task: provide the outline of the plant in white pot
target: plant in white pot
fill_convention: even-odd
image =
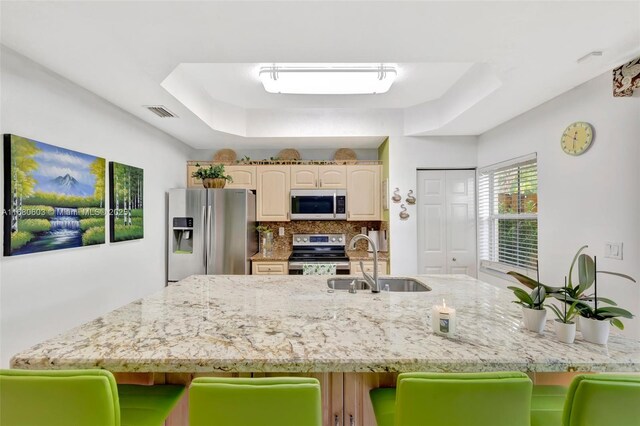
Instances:
[[[580,316],[580,324],[583,337],[586,341],[603,345],[607,343],[611,325],[615,326],[620,329],[624,329],[624,324],[618,319],[619,317],[631,319],[634,316],[628,311],[616,306],[615,301],[597,296],[597,281],[598,273],[605,273],[620,276],[635,282],[635,280],[629,276],[622,274],[605,271],[597,271],[596,258],[592,260],[587,255],[581,255],[587,258],[586,262],[587,272],[592,275],[594,293],[589,301],[577,301],[577,309]],[[598,307],[599,302],[615,306],[602,306]]]
[[[563,287],[557,287],[547,286],[516,272],[507,273],[529,288],[544,287],[547,294],[567,304],[576,305],[576,311],[580,318],[580,329],[585,340],[600,344],[606,344],[611,324],[620,329],[624,329],[624,324],[617,318],[633,318],[632,314],[627,310],[617,307],[614,301],[597,295],[597,274],[605,274],[620,277],[636,283],[635,279],[625,274],[614,272],[597,270],[594,259],[581,252],[589,246],[585,245],[578,250],[574,257],[570,267],[567,286]],[[575,286],[572,278],[576,263],[578,272],[578,282]],[[585,293],[593,286],[594,294]],[[601,306],[607,304],[612,306]]]
[[[546,292],[544,286],[539,286],[533,289],[532,293],[528,293],[519,287],[509,286],[508,288],[513,291],[518,300],[513,302],[522,306],[523,317],[525,326],[528,330],[539,333],[542,333],[544,329],[546,321],[546,315],[547,311],[544,307],[544,301],[546,297]]]
[[[574,302],[571,306],[567,307],[566,298],[566,292],[563,302],[564,302],[560,308],[552,304],[547,305],[555,314],[557,318],[553,321],[556,336],[561,342],[570,344],[574,342],[576,333],[576,322],[572,320],[577,316],[576,306],[578,302]],[[566,276],[565,278],[565,290],[566,288]]]

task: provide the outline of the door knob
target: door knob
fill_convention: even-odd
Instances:
[[[454,257],[453,259],[452,257],[452,261],[456,262],[454,261],[458,260]]]

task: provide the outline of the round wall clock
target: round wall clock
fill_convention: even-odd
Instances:
[[[594,133],[593,132],[593,128],[589,123],[583,122],[576,122],[569,125],[562,134],[561,141],[561,146],[564,152],[570,155],[574,155],[575,156],[583,154],[590,146],[593,140]]]

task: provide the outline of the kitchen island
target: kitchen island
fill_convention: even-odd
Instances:
[[[35,369],[102,368],[115,372],[163,375],[163,380],[188,382],[192,376],[209,374],[246,375],[303,374],[319,377],[322,381],[326,420],[337,415],[348,424],[347,415],[356,417],[356,424],[370,424],[367,389],[380,385],[392,385],[396,373],[406,371],[438,371],[455,372],[517,370],[531,372],[615,371],[620,372],[640,371],[640,342],[612,334],[607,347],[581,341],[580,335],[574,345],[567,345],[556,341],[549,322],[543,336],[527,331],[522,326],[520,308],[512,303],[513,295],[508,291],[463,275],[413,277],[429,286],[431,291],[408,293],[359,291],[355,295],[343,290],[328,292],[327,277],[291,276],[192,276],[155,294],[122,307],[106,315],[35,346],[14,356],[11,367]],[[451,338],[432,333],[430,322],[431,307],[444,299],[457,310],[457,334]],[[347,414],[347,397],[357,401]]]

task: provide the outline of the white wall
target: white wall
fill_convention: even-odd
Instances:
[[[574,253],[584,244],[589,244],[588,254],[597,255],[599,269],[612,270],[629,274],[640,280],[640,97],[616,98],[612,97],[611,74],[608,72],[480,136],[478,150],[478,166],[480,167],[534,152],[538,152],[539,194],[539,255],[541,282],[560,285],[568,271]],[[625,320],[628,335],[640,338],[640,285],[602,275],[600,279],[599,294],[611,297],[623,307],[638,315],[633,321]],[[587,121],[595,127],[595,138],[592,146],[583,156],[575,157],[564,154],[560,147],[560,136],[567,125],[575,121]],[[622,261],[603,258],[606,241],[624,242],[624,257]],[[493,275],[481,274],[480,279],[496,283],[506,283]]]
[[[117,161],[143,168],[145,175],[145,236],[142,240],[4,258],[0,259],[0,329],[1,367],[7,367],[11,356],[21,350],[134,300],[163,288],[165,280],[165,192],[169,187],[184,186],[185,161],[191,157],[191,150],[185,145],[85,90],[10,50],[2,48],[1,93],[2,120],[0,127],[1,133],[12,133],[44,142],[104,157],[109,161]]]
[[[417,191],[417,169],[441,168],[475,168],[477,158],[477,138],[472,136],[450,137],[419,137],[389,136],[389,157],[390,165],[389,192],[391,196],[395,187],[399,188],[404,201],[409,190]],[[404,222],[399,219],[400,204],[390,203],[390,225],[391,270],[392,274],[417,274],[417,205],[407,206],[410,218]]]

